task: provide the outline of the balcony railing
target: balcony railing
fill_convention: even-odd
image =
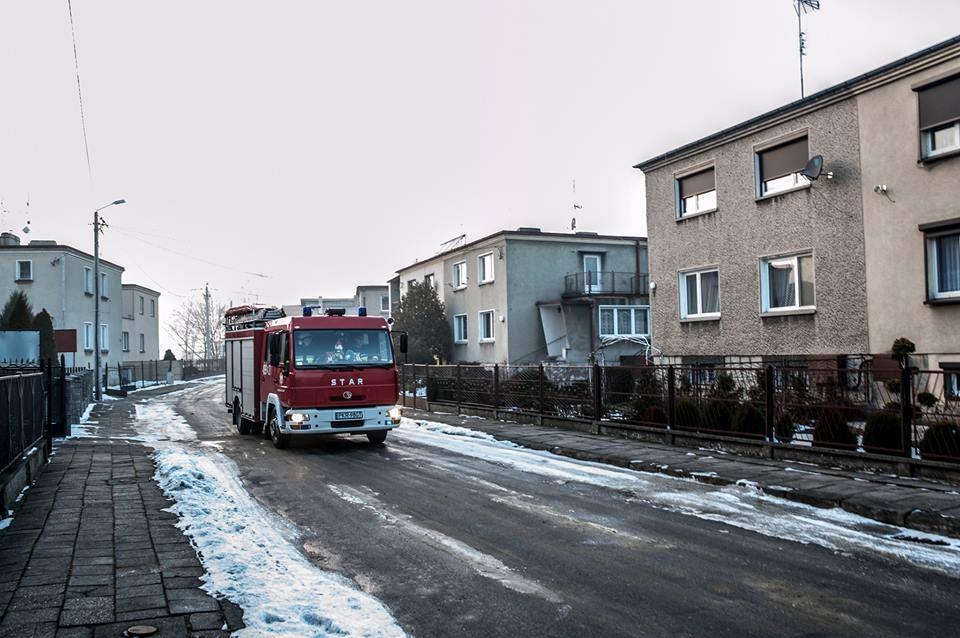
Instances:
[[[565,275],[565,284],[564,297],[570,297],[596,295],[629,295],[636,296],[649,294],[649,275],[625,272],[600,271],[602,272],[581,272]]]

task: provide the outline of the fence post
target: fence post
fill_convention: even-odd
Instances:
[[[538,389],[539,409],[539,413],[542,418],[545,413],[545,382],[544,367],[541,362],[539,365]]]
[[[429,401],[430,387],[430,365],[425,363],[425,374],[424,378],[425,386],[425,394],[424,399],[425,409],[429,411],[430,409]]]
[[[68,438],[71,434],[71,424],[67,414],[67,395],[66,376],[65,355],[61,354],[60,361],[60,416],[63,426],[64,436]]]
[[[593,387],[594,417],[596,421],[602,420],[603,412],[601,378],[600,380],[601,369],[600,365],[595,363],[593,366]]]
[[[44,372],[44,383],[46,391],[46,415],[44,421],[46,449],[48,457],[52,452],[52,440],[53,442],[52,429],[53,395],[53,385],[52,362],[49,358],[41,360],[41,365]]]
[[[459,415],[461,412],[462,395],[461,376],[461,365],[458,363],[456,367],[456,378],[455,382],[456,390],[456,396],[457,414]]]
[[[145,367],[145,363],[142,359],[141,362],[141,385],[145,387],[146,383]]]
[[[401,404],[404,407],[406,407],[406,365],[402,364],[401,363],[400,368],[401,386],[400,384]]]
[[[772,365],[767,365],[765,371],[765,390],[764,388],[765,400],[766,434],[766,438],[768,442],[775,442],[775,407],[773,382],[774,378],[773,369]]]
[[[910,369],[905,361],[901,371],[900,395],[901,417],[901,430],[902,454],[909,459],[912,455],[912,417],[913,413],[912,402],[912,374]]]
[[[497,417],[497,411],[499,407],[500,403],[500,394],[499,371],[499,364],[495,364],[494,367],[494,410],[494,419],[498,418]]]
[[[668,425],[668,429],[673,429],[676,425],[676,388],[675,369],[673,365],[669,365],[667,369],[668,377],[667,381],[668,399],[667,403]]]

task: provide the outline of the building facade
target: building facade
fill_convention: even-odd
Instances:
[[[76,345],[62,351],[67,365],[92,368],[94,364],[95,328],[95,272],[93,256],[70,247],[46,240],[35,240],[21,246],[19,238],[9,233],[4,233],[0,243],[0,296],[4,304],[14,290],[25,292],[35,314],[44,308],[51,317],[54,329],[67,337],[57,341]],[[100,259],[100,289],[99,322],[101,357],[102,364],[123,361],[122,342],[122,266]]]
[[[505,230],[398,270],[400,295],[404,295],[413,281],[434,285],[444,306],[454,339],[452,362],[525,364],[550,361],[574,364],[594,361],[617,362],[621,356],[645,352],[643,343],[650,328],[646,265],[646,239],[638,237],[612,236],[589,233],[548,233],[531,227],[513,231]]]
[[[702,356],[742,356],[869,354],[888,353],[895,338],[909,337],[926,356],[916,364],[933,368],[960,364],[960,179],[960,38],[953,39],[637,165],[646,175],[651,278],[655,284],[653,343],[673,362],[693,361]]]
[[[121,337],[121,348],[123,362],[148,361],[159,361],[159,292],[136,284],[122,284],[123,329]]]

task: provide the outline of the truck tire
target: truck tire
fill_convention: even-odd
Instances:
[[[267,426],[268,431],[273,444],[277,449],[284,449],[289,446],[290,438],[290,434],[285,434],[280,431],[277,415],[275,410],[271,410]]]
[[[239,401],[235,400],[233,408],[233,423],[240,435],[245,435],[249,434],[251,426],[250,421],[244,418],[241,413],[241,409]]]
[[[386,430],[382,430],[380,431],[368,432],[366,436],[371,444],[376,445],[383,444],[387,437],[388,431]]]

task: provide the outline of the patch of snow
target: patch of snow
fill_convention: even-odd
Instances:
[[[27,486],[23,487],[16,498],[15,499],[15,503],[20,503],[26,494],[29,490],[31,486],[27,485]]]
[[[12,516],[11,516],[7,518],[0,519],[0,530],[6,529],[13,521],[14,520]]]

